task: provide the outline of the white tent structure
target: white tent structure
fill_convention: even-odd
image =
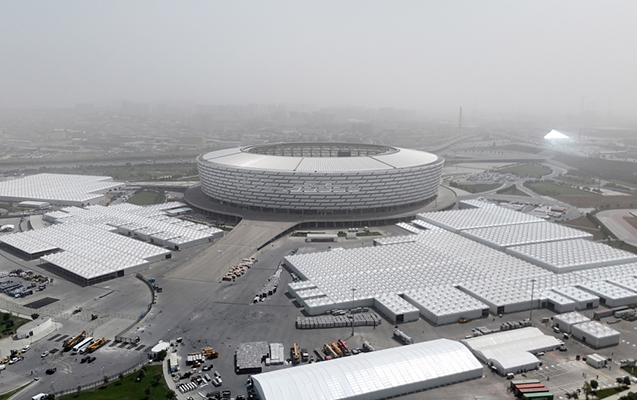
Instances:
[[[544,136],[544,139],[551,140],[568,139],[570,138],[566,135],[553,129],[554,130],[552,130]]]
[[[553,317],[554,326],[558,328],[563,332],[572,333],[572,327],[575,325],[586,322],[589,322],[591,319],[577,312],[570,312],[557,315]]]
[[[560,346],[560,342],[554,337],[543,334],[538,328],[529,327],[520,329],[501,332],[463,340],[462,341],[474,354],[479,359],[485,363],[496,366],[499,373],[504,374],[511,372],[516,373],[539,367],[539,360],[531,353],[536,353],[542,351],[554,350]]]
[[[345,399],[370,400],[387,398],[482,377],[483,367],[467,348],[458,342],[445,339],[440,339],[432,341],[367,353],[352,357],[341,358],[321,363],[311,364],[254,375],[251,377],[259,398],[265,400],[284,400],[317,399],[326,400]]]
[[[620,333],[617,331],[605,325],[595,321],[591,321],[574,325],[572,328],[572,336],[589,345],[594,348],[600,348],[607,347],[619,344],[620,340]]]

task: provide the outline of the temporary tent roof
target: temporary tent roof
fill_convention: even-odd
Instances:
[[[470,229],[530,223],[544,222],[543,219],[519,212],[496,206],[490,206],[481,208],[441,211],[417,214],[417,218],[451,231],[457,231]]]
[[[329,362],[310,364],[251,376],[255,387],[262,400],[333,399],[380,399],[457,382],[481,377],[483,368],[476,358],[460,343],[446,339],[439,339],[432,341],[367,353],[356,356],[336,359]]]
[[[637,255],[621,250],[616,249],[603,244],[582,239],[575,239],[555,242],[533,244],[506,248],[508,253],[558,273],[617,264],[622,264],[637,261]]]
[[[590,233],[557,224],[546,222],[540,223],[511,225],[498,227],[481,228],[465,230],[461,232],[462,235],[499,249],[506,247],[528,244],[566,240],[579,238],[582,239],[591,239],[594,237]]]
[[[553,129],[554,130],[552,130],[544,136],[544,139],[566,139],[570,138],[568,136]]]
[[[538,328],[530,327],[518,329],[500,332],[463,340],[461,341],[469,347],[478,358],[486,362],[490,359],[496,358],[509,354],[524,352],[536,352],[559,348],[560,342],[552,336],[544,335]]]
[[[0,200],[18,201],[23,200],[32,200],[50,202],[56,204],[80,204],[98,200],[104,197],[101,193],[126,185],[123,183],[113,181],[111,177],[105,176],[76,175],[68,174],[55,174],[43,173],[0,182]]]

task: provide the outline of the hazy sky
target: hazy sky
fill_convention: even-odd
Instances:
[[[197,103],[301,103],[323,105],[354,105],[456,111],[461,104],[469,113],[475,108],[479,112],[580,112],[583,97],[587,107],[605,115],[610,107],[616,115],[631,115],[637,107],[637,1],[488,1],[186,1],[63,1],[0,0],[0,107],[67,107],[79,102],[91,102],[100,105],[123,100],[150,102],[187,99]]]

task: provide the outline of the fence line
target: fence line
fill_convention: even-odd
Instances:
[[[145,360],[125,370],[113,375],[107,377],[109,383],[114,382],[119,379],[120,374],[125,376],[133,373],[141,369],[144,365],[148,365],[150,363],[146,360]],[[101,380],[95,381],[84,385],[80,385],[80,392],[96,388],[105,385],[103,377]],[[56,398],[70,394],[78,393],[77,387],[73,389],[68,389],[61,391],[55,392],[54,394]]]
[[[135,321],[116,335],[115,336],[115,342],[133,342],[134,340],[125,336],[126,333],[145,318],[150,312],[155,301],[156,294],[154,289],[148,280],[141,273],[137,273],[136,277],[146,284],[149,289],[151,293],[152,298],[150,304],[148,304],[146,313],[142,316],[138,317]]]

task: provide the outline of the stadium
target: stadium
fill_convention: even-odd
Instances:
[[[416,150],[368,144],[322,143],[278,143],[220,150],[201,155],[196,159],[201,183],[200,190],[211,203],[237,210],[301,215],[327,215],[332,216],[358,214],[394,213],[421,207],[431,202],[437,197],[444,160],[436,155]],[[186,200],[193,206],[198,207],[189,200],[187,195]]]

